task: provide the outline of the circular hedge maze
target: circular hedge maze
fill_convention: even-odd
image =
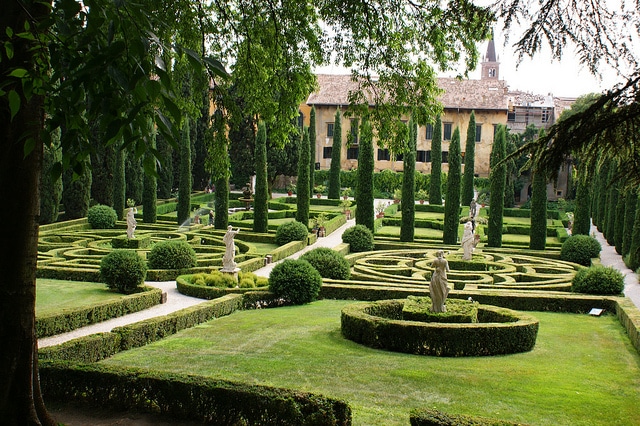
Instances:
[[[572,278],[581,266],[553,258],[532,255],[524,251],[513,250],[511,254],[499,249],[493,250],[484,248],[475,250],[472,260],[468,261],[462,260],[462,251],[456,250],[445,254],[450,270],[447,274],[450,284],[457,290],[469,290],[484,289],[570,291]],[[439,248],[434,247],[425,249],[385,250],[351,254],[347,256],[352,265],[351,281],[367,282],[367,285],[383,285],[387,287],[399,286],[408,287],[418,286],[423,288],[428,285],[433,269],[431,265]]]

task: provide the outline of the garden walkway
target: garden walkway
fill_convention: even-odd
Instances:
[[[164,315],[204,302],[206,300],[183,295],[177,291],[175,281],[165,282],[147,282],[148,285],[160,288],[167,293],[167,302],[145,310],[85,327],[60,335],[39,339],[38,344],[40,348],[60,344],[76,338],[102,332],[109,332],[114,328],[141,321],[146,319]],[[625,295],[633,301],[636,306],[640,309],[640,284],[638,280],[638,275],[625,266],[620,255],[615,252],[615,248],[608,244],[601,233],[593,226],[592,233],[601,244],[602,248],[600,256],[602,264],[619,270],[625,277]],[[335,247],[342,242],[341,236],[345,229],[356,224],[353,219],[326,237],[318,238],[316,242],[297,253],[293,254],[290,258],[297,258],[307,251],[319,247]],[[272,269],[279,262],[275,262],[253,272],[258,275],[268,277]]]

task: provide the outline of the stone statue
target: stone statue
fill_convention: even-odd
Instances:
[[[137,225],[137,222],[135,218],[135,214],[137,213],[137,209],[134,207],[130,207],[126,217],[127,227],[127,235],[128,239],[132,239],[135,238],[134,233],[135,230]]]
[[[475,199],[472,199],[470,206],[469,215],[470,213],[471,218],[473,218],[476,216],[477,212],[477,204]]]
[[[473,230],[473,224],[471,221],[467,221],[464,227],[464,231],[461,243],[464,252],[462,259],[465,260],[472,260],[472,254],[474,250],[475,246],[475,238]]]
[[[222,260],[223,264],[222,270],[227,271],[234,271],[237,265],[234,259],[235,257],[235,253],[234,236],[238,233],[240,229],[233,230],[233,228],[230,224],[226,233],[222,240],[225,244],[225,253]]]
[[[449,292],[447,273],[449,270],[449,266],[447,261],[444,257],[444,252],[440,249],[436,254],[436,259],[433,261],[432,266],[434,270],[431,277],[429,288],[432,301],[432,305],[431,312],[438,313],[446,312],[445,302]]]

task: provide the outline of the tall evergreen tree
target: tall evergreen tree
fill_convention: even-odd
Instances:
[[[616,210],[619,194],[619,186],[616,180],[617,165],[617,161],[614,160],[610,166],[608,178],[606,205],[606,221],[603,234],[608,244],[614,246],[615,242],[614,240],[616,221]]]
[[[91,195],[92,200],[99,204],[110,206],[114,206],[113,191],[113,182],[116,154],[114,145],[106,145],[99,142],[103,135],[98,129],[96,124],[92,130],[92,147],[94,147],[91,153],[92,174]]]
[[[464,170],[461,200],[462,205],[468,206],[474,198],[474,185],[475,163],[476,124],[474,111],[472,111],[468,123],[464,162],[465,165]]]
[[[328,198],[331,199],[339,199],[341,186],[340,181],[341,159],[342,143],[341,114],[339,109],[337,109],[335,114],[334,125],[334,129],[332,150],[331,163],[329,173]]]
[[[158,192],[158,197],[162,199],[167,199],[172,197],[172,192],[174,181],[172,154],[173,154],[173,148],[162,134],[157,134],[156,139],[157,148],[160,159],[160,166],[158,170],[158,174],[159,176],[157,180]]]
[[[429,197],[429,204],[438,205],[442,205],[442,194],[441,190],[442,180],[442,126],[441,117],[437,116],[433,131],[433,135],[431,145],[431,173]]]
[[[211,175],[211,179],[215,186],[214,203],[214,225],[215,229],[226,230],[228,225],[229,185],[230,164],[229,157],[229,140],[227,136],[227,124],[226,117],[223,113],[223,108],[217,108],[214,112],[212,118],[212,124],[207,132],[205,141],[207,145],[207,161],[205,166],[207,170]]]
[[[62,160],[62,153],[59,140],[59,130],[52,133],[52,145],[44,147],[43,158],[42,173],[40,183],[40,213],[39,222],[41,225],[56,222],[59,214],[59,208],[63,190],[61,179],[53,179],[51,172],[54,164]]]
[[[403,157],[403,172],[402,195],[401,209],[402,213],[402,218],[400,234],[400,241],[405,242],[411,242],[414,240],[415,210],[415,179],[416,157],[417,133],[417,125],[412,117],[408,123],[409,129],[409,141],[407,149]]]
[[[374,203],[373,186],[374,164],[373,134],[370,122],[363,118],[360,130],[360,140],[358,156],[358,168],[356,194],[355,198],[356,202],[356,210],[355,214],[356,224],[367,226],[374,233]]]
[[[144,156],[144,161],[145,173],[143,181],[143,196],[142,200],[143,210],[143,221],[146,223],[157,223],[157,180],[155,176],[156,172],[156,166],[155,159],[151,152],[147,151]],[[156,149],[156,133],[154,127],[153,121],[149,119],[149,128],[151,140],[151,148]]]
[[[591,207],[592,203],[590,191],[591,185],[586,176],[581,175],[588,172],[585,170],[584,163],[578,163],[578,178],[576,184],[576,194],[574,216],[574,221],[572,229],[572,235],[590,235],[591,219]]]
[[[623,257],[629,255],[633,230],[633,226],[635,219],[637,199],[638,194],[637,190],[629,189],[625,197],[625,206],[624,225],[623,232],[622,255]]]
[[[315,173],[316,151],[316,113],[315,106],[312,106],[310,113],[310,125],[308,131],[309,142],[310,146],[309,171],[309,194],[313,194],[313,192],[315,185],[315,179],[314,175]]]
[[[547,191],[546,193],[547,180],[546,175],[543,170],[538,170],[533,172],[532,192],[531,198],[530,239],[529,248],[535,250],[544,250],[546,246],[547,220]],[[493,207],[490,212],[493,213]]]
[[[296,220],[307,226],[309,222],[309,210],[311,191],[309,184],[309,178],[311,170],[309,166],[310,146],[308,128],[303,128],[303,135],[298,152],[299,152],[299,159],[298,163],[299,167],[296,190],[297,198],[297,205]]]
[[[598,172],[597,189],[597,203],[595,215],[597,229],[604,234],[606,225],[607,213],[607,203],[609,170],[610,166],[609,161],[605,161],[600,168]]]
[[[185,120],[181,131],[180,150],[180,177],[178,191],[177,218],[178,225],[182,224],[189,219],[190,215],[191,194],[192,188],[191,161],[190,120]]]
[[[268,201],[269,193],[267,179],[267,151],[266,147],[267,141],[266,127],[265,123],[261,121],[258,125],[255,147],[256,184],[254,198],[254,219],[253,230],[256,232],[268,232]]]
[[[504,196],[506,181],[506,167],[502,162],[506,154],[506,135],[504,126],[500,125],[497,131],[492,149],[490,161],[491,170],[490,179],[490,212],[487,231],[488,235],[488,240],[487,242],[489,247],[501,247],[502,243],[502,231],[504,203]]]
[[[625,193],[620,189],[618,192],[617,204],[616,202],[615,210],[614,241],[614,245],[615,249],[618,254],[622,255],[623,234],[625,222],[624,218],[626,203],[625,197]]]
[[[446,244],[456,244],[458,238],[461,186],[461,163],[460,140],[460,132],[458,127],[455,127],[449,147],[448,163],[449,167],[447,182],[447,191],[445,200],[444,215],[443,242]]]
[[[134,147],[130,147],[126,150],[125,159],[125,176],[126,188],[125,190],[126,198],[135,200],[136,204],[140,203],[142,199],[143,176],[144,172],[141,157],[137,156]]]
[[[116,149],[116,158],[115,163],[113,184],[114,204],[113,206],[119,220],[124,219],[126,204],[126,192],[125,169],[125,161],[126,151],[123,149]]]
[[[90,195],[92,176],[89,166],[91,160],[87,159],[83,165],[83,169],[80,175],[74,175],[73,170],[68,170],[63,173],[63,186],[62,201],[64,208],[64,216],[65,220],[82,218],[86,216],[90,205]]]
[[[640,196],[638,196],[637,200],[633,227],[632,232],[632,236],[631,243],[629,249],[629,257],[627,262],[627,266],[631,269],[635,271],[640,267]]]

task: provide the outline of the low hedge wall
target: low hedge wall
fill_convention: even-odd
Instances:
[[[275,262],[283,259],[305,248],[308,244],[308,239],[302,241],[292,241],[279,247],[275,249],[269,253],[272,257],[272,261]]]
[[[153,287],[145,286],[144,291],[130,295],[124,296],[119,300],[78,309],[68,310],[44,316],[40,316],[36,318],[36,337],[41,338],[56,335],[71,331],[75,329],[146,309],[161,303],[162,294],[162,290]]]
[[[268,287],[244,288],[223,288],[212,286],[195,285],[188,280],[193,276],[191,275],[184,275],[176,278],[176,283],[178,291],[182,294],[198,298],[210,300],[218,298],[228,294],[243,294],[248,292],[269,290]]]
[[[374,302],[354,303],[343,308],[341,318],[341,332],[346,338],[373,348],[413,354],[456,357],[463,356],[488,356],[526,352],[532,350],[535,345],[539,325],[539,321],[534,317],[505,308],[480,304],[478,308],[478,323],[451,323],[408,321],[402,320],[402,310],[406,300],[385,300]]]
[[[450,414],[433,409],[415,409],[410,412],[410,422],[411,426],[524,426],[520,423],[517,423],[494,419],[456,414]]]
[[[53,363],[40,363],[40,383],[47,402],[81,401],[93,406],[106,407],[114,410],[133,409],[149,412],[158,412],[177,419],[186,419],[219,425],[312,425],[316,426],[331,425],[351,425],[351,407],[345,402],[314,394],[272,387],[238,383],[201,377],[145,371],[138,369],[109,367],[95,364],[70,366]]]

